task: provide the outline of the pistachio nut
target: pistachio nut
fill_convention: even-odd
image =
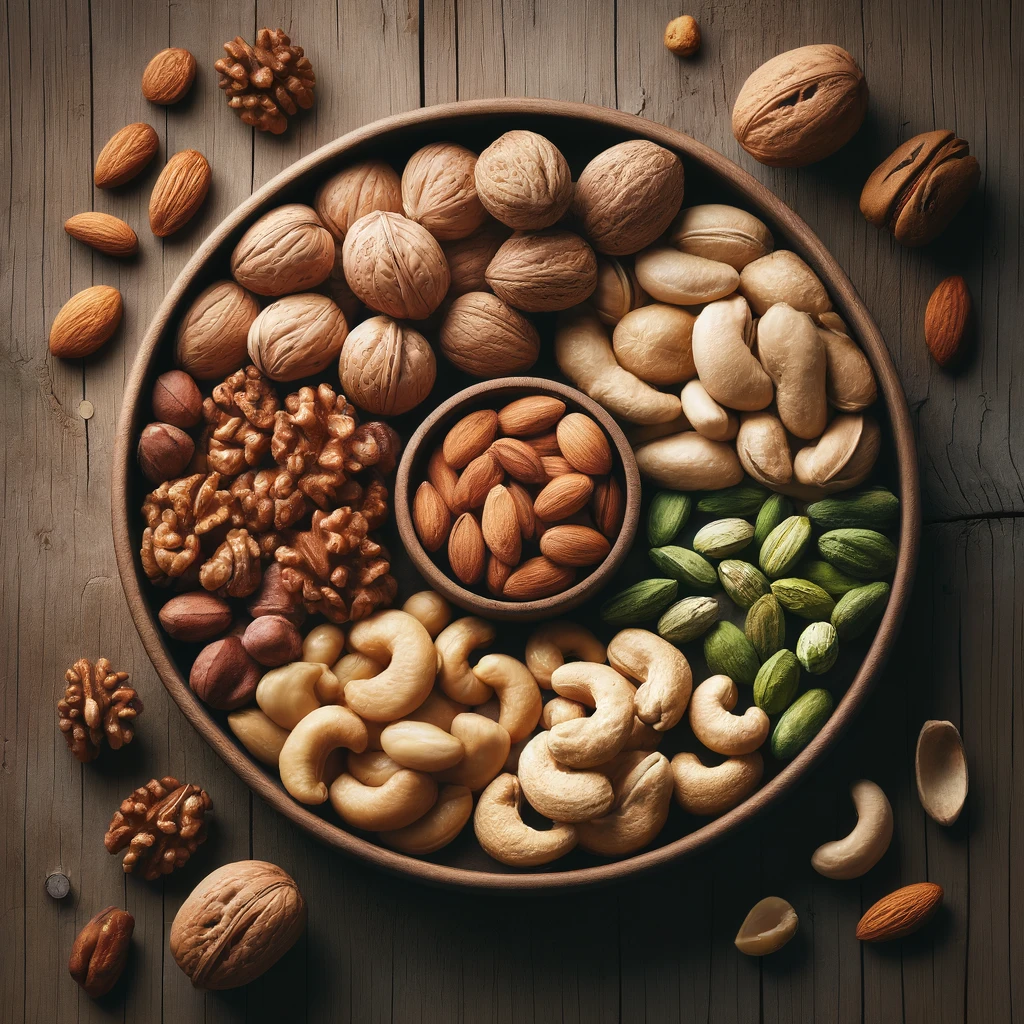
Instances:
[[[753,538],[754,527],[745,520],[737,518],[724,518],[707,524],[698,530],[693,540],[694,550],[703,555],[714,558],[725,558],[742,550],[749,545]]]
[[[819,438],[828,423],[828,408],[826,392],[826,366],[825,349],[814,323],[808,315],[781,301],[771,306],[759,320],[757,330],[758,356],[763,367],[776,386],[776,406],[779,418],[788,430],[798,438],[807,439]]]
[[[887,582],[876,582],[850,590],[838,600],[831,616],[831,623],[840,638],[845,641],[859,637],[875,622],[880,618],[888,603],[890,588]]]
[[[718,581],[715,569],[704,557],[691,550],[677,546],[671,545],[651,549],[649,555],[655,566],[668,577],[683,583],[692,590],[700,592],[713,590]]]
[[[873,403],[877,396],[877,387],[873,371],[865,353],[851,337],[843,320],[835,312],[825,312],[817,317],[819,335],[825,348],[826,358],[826,388],[829,401],[837,410],[848,412],[860,411]]]
[[[897,552],[892,542],[882,534],[873,530],[858,528],[829,530],[818,538],[818,550],[822,557],[833,566],[850,575],[865,580],[873,580],[890,575],[895,567]]]
[[[761,546],[759,560],[762,569],[770,579],[776,579],[787,575],[801,558],[810,540],[812,530],[810,521],[807,517],[794,515],[789,517],[772,530]]]
[[[634,267],[637,278],[644,290],[657,301],[680,306],[700,304],[722,298],[736,291],[740,276],[733,267],[725,263],[684,252],[670,246],[655,245],[636,254]]]
[[[835,603],[829,594],[819,586],[807,580],[796,578],[787,578],[774,580],[771,585],[772,591],[784,608],[804,618],[813,620],[822,619],[829,619]]]
[[[747,612],[744,629],[744,633],[754,648],[759,658],[765,661],[785,646],[785,619],[781,604],[773,594],[769,593],[757,599]]]
[[[800,577],[816,584],[833,597],[837,599],[849,591],[863,585],[863,581],[840,571],[827,562],[820,560],[809,560],[800,566]]]
[[[727,595],[740,608],[747,609],[757,600],[770,592],[770,585],[768,580],[755,566],[742,560],[726,559],[718,565],[718,576]]]
[[[704,637],[704,654],[710,673],[717,675],[725,675],[738,684],[753,686],[760,664],[756,650],[742,631],[729,621],[720,621]]]
[[[769,534],[786,519],[792,514],[793,506],[791,500],[784,495],[775,493],[770,495],[758,511],[755,525],[754,544],[760,549]]]
[[[805,628],[798,639],[796,647],[796,656],[802,666],[811,674],[823,674],[833,667],[839,655],[839,638],[836,630],[831,623],[819,621],[812,623]]]
[[[793,464],[786,430],[778,416],[771,410],[743,413],[735,442],[737,455],[742,468],[754,479],[769,487],[775,488],[787,485],[793,478]]]
[[[756,217],[745,210],[725,204],[703,204],[683,209],[669,230],[669,238],[674,246],[683,252],[728,264],[740,272],[747,263],[771,252],[774,247],[774,240],[766,225]]]
[[[819,315],[831,310],[831,303],[823,284],[803,259],[790,250],[777,250],[745,266],[740,276],[739,293],[746,300],[755,315],[763,316],[773,304],[784,302],[795,309],[813,315]]]
[[[800,483],[833,488],[848,488],[863,482],[875,465],[881,445],[881,431],[876,421],[871,417],[859,414],[841,413],[831,421],[816,442],[799,450],[793,460],[794,474]]]
[[[612,327],[626,314],[647,302],[647,297],[637,281],[631,262],[608,256],[599,256],[597,262],[597,285],[589,300],[602,322]]]
[[[606,624],[619,627],[640,624],[655,619],[675,599],[679,583],[673,579],[649,579],[637,583],[616,594],[602,605],[599,615]]]
[[[841,528],[863,528],[883,531],[893,527],[898,517],[900,500],[886,488],[880,485],[865,489],[855,494],[823,499],[808,506],[807,514],[814,524],[825,530]]]
[[[791,651],[782,649],[769,657],[761,666],[755,678],[753,692],[755,704],[770,715],[780,714],[790,705],[799,687],[800,675],[800,663]]]
[[[834,701],[829,691],[822,689],[813,689],[804,693],[785,710],[777,722],[771,737],[772,754],[780,761],[790,761],[813,739],[828,720],[834,707]]]
[[[697,505],[698,511],[717,516],[748,516],[755,515],[769,496],[768,491],[761,485],[751,480],[745,480],[737,485],[707,494],[699,499]]]
[[[647,523],[648,540],[651,547],[661,547],[671,543],[683,528],[688,520],[692,510],[693,502],[690,494],[670,491],[660,491],[654,496],[649,509]]]
[[[717,620],[719,612],[718,602],[712,597],[695,596],[682,599],[671,605],[658,620],[657,631],[661,637],[675,644],[688,643],[703,635]]]

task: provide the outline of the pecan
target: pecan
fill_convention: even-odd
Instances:
[[[94,664],[87,659],[81,658],[65,673],[67,684],[64,697],[57,704],[59,726],[73,755],[81,762],[91,761],[98,757],[104,738],[112,749],[117,749],[133,740],[132,722],[144,708],[134,688],[126,685],[128,673],[110,671],[110,662],[102,657]]]
[[[109,906],[92,917],[82,929],[74,942],[69,961],[69,971],[72,977],[91,998],[97,998],[109,992],[117,982],[126,964],[135,923],[132,914],[113,906]]]
[[[203,413],[209,432],[207,457],[211,470],[233,477],[247,468],[258,465],[269,449],[275,414],[278,410],[278,396],[272,385],[255,366],[250,365],[232,374],[213,389],[212,396],[203,402]]]

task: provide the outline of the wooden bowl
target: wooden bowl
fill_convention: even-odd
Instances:
[[[455,394],[429,414],[407,443],[395,478],[394,511],[402,544],[413,563],[428,585],[459,607],[481,617],[511,621],[528,621],[559,617],[597,594],[618,570],[629,551],[635,537],[641,502],[641,484],[633,451],[621,429],[608,412],[577,389],[540,377],[507,377],[478,383]],[[599,423],[611,440],[616,461],[612,473],[622,487],[625,500],[624,519],[618,536],[606,558],[588,575],[566,591],[549,597],[530,601],[499,600],[470,590],[451,577],[422,546],[412,522],[411,506],[417,485],[426,477],[426,465],[432,452],[441,444],[448,429],[460,418],[480,408],[496,408],[529,394],[545,394],[564,400],[568,411],[584,412]],[[444,549],[439,556],[444,566]]]
[[[534,889],[603,883],[669,864],[730,834],[785,795],[819,763],[860,708],[895,641],[910,594],[920,537],[919,483],[913,430],[902,389],[878,328],[843,270],[808,226],[775,195],[731,161],[684,134],[632,115],[601,107],[542,99],[495,99],[445,105],[412,111],[359,128],[293,164],[243,203],[208,236],[171,287],[141,343],[126,387],[117,433],[112,478],[112,516],[116,557],[128,604],[145,647],[166,688],[191,723],[252,790],[290,820],[320,840],[379,867],[435,883],[475,888]],[[217,278],[227,277],[229,253],[247,226],[261,214],[285,201],[309,202],[318,183],[352,161],[373,155],[400,161],[425,143],[447,138],[479,150],[500,134],[514,128],[532,129],[555,139],[576,174],[596,151],[630,138],[644,138],[678,152],[685,161],[687,202],[730,202],[748,208],[768,224],[779,246],[796,250],[826,284],[837,312],[846,320],[873,365],[880,388],[879,416],[889,421],[879,466],[901,499],[900,546],[889,604],[876,632],[830,720],[806,748],[739,806],[709,823],[686,818],[674,806],[669,822],[652,847],[623,860],[604,862],[576,851],[546,868],[520,873],[494,863],[480,850],[469,828],[457,841],[427,860],[398,854],[291,799],[275,777],[236,744],[221,715],[203,706],[187,685],[188,665],[197,652],[167,637],[155,618],[164,595],[146,583],[138,557],[141,529],[139,509],[148,487],[135,465],[134,450],[139,431],[148,420],[150,391],[156,375],[172,366],[174,334],[181,315],[201,289]],[[573,617],[593,627],[600,625],[595,612],[584,604]],[[641,549],[626,560],[638,575],[645,573],[646,552]],[[406,589],[420,582],[417,574],[407,572],[400,581]],[[522,644],[514,623],[505,630],[514,644]],[[446,377],[451,392],[470,382]]]

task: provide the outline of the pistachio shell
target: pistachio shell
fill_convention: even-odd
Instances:
[[[949,721],[928,720],[924,723],[918,738],[915,759],[915,771],[920,802],[931,818],[941,825],[952,825],[958,818],[966,800],[968,789],[968,770],[962,740],[956,727]]]
[[[855,414],[840,414],[834,418],[816,442],[799,450],[793,460],[794,474],[800,483],[822,486],[852,487],[864,481],[876,462],[881,443],[881,430],[873,418]]]
[[[796,933],[799,923],[798,918],[792,906],[785,900],[779,897],[766,897],[760,901],[749,911],[736,936],[735,945],[739,951],[752,956],[760,956],[772,953],[783,947]]]

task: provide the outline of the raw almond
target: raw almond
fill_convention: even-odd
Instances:
[[[557,477],[549,482],[534,499],[534,512],[538,518],[549,523],[556,522],[580,510],[590,499],[593,489],[593,483],[589,476],[576,473],[569,473]]]
[[[622,489],[615,477],[607,477],[596,482],[591,502],[591,510],[596,526],[605,537],[613,542],[618,536],[624,519],[625,503]]]
[[[540,556],[530,559],[512,573],[506,581],[503,592],[505,598],[519,600],[534,600],[562,592],[572,585],[575,579],[575,573],[573,569],[556,564],[546,557]]]
[[[594,529],[583,525],[557,525],[546,530],[540,542],[540,552],[558,565],[578,567],[593,565],[602,561],[610,552],[610,543],[601,533]]]
[[[489,450],[509,476],[522,483],[531,484],[545,483],[548,478],[540,457],[529,444],[517,438],[505,437],[494,441]]]
[[[174,104],[183,98],[190,89],[196,73],[196,61],[193,55],[187,50],[179,48],[168,48],[157,53],[148,64],[142,76],[142,91],[145,98],[154,103],[162,105]]]
[[[112,188],[124,184],[139,174],[155,155],[159,147],[159,141],[156,131],[147,123],[132,123],[115,133],[102,149],[97,159],[94,171],[94,182],[97,188]]]
[[[484,572],[486,551],[481,529],[475,517],[470,512],[464,512],[455,522],[448,540],[448,555],[451,568],[456,577],[465,585],[473,585],[479,581]]]
[[[883,941],[903,937],[916,931],[932,917],[942,903],[943,888],[935,883],[925,882],[905,886],[880,899],[862,916],[856,930],[856,937],[862,941],[871,942]]]
[[[510,436],[525,436],[541,433],[552,428],[565,412],[565,403],[558,399],[543,395],[532,395],[514,401],[502,408],[498,414],[498,422],[503,433]]]
[[[444,459],[442,449],[438,448],[433,452],[428,463],[427,474],[429,480],[450,510],[455,512],[455,492],[458,481],[458,475]]]
[[[484,503],[481,523],[484,542],[493,555],[510,566],[518,564],[521,556],[521,536],[515,502],[507,488],[499,484],[493,487],[488,493]]]
[[[561,453],[578,472],[596,475],[602,475],[610,472],[612,465],[611,449],[603,431],[597,423],[587,415],[580,413],[570,413],[559,421],[556,430],[556,436]]]
[[[556,432],[552,430],[539,436],[527,438],[526,443],[541,457],[561,454],[557,441]]]
[[[445,461],[455,469],[461,469],[471,461],[485,452],[494,440],[497,430],[497,414],[494,410],[482,409],[460,419],[448,432],[443,443],[442,449]]]
[[[85,212],[73,216],[65,221],[64,228],[68,234],[87,245],[111,256],[125,257],[133,255],[138,252],[138,240],[135,232],[126,222],[114,216],[98,212]]]
[[[211,172],[208,162],[198,151],[190,149],[174,154],[161,172],[154,186],[149,202],[149,218],[152,231],[157,237],[167,237],[181,228],[195,215],[205,199],[211,182]]]
[[[121,321],[123,310],[122,298],[118,290],[110,286],[98,285],[82,290],[68,300],[58,313],[52,324],[49,337],[49,349],[52,354],[61,358],[81,358],[94,352],[112,336]]]
[[[451,515],[448,507],[434,485],[425,480],[419,486],[414,497],[412,514],[416,532],[427,551],[432,552],[439,550],[448,536],[451,526]]]
[[[935,361],[943,368],[956,362],[963,350],[972,306],[970,294],[965,279],[961,276],[955,275],[946,278],[936,287],[928,301],[925,314],[924,329],[926,343]]]
[[[482,506],[489,491],[503,480],[503,472],[497,461],[488,451],[473,460],[468,464],[459,478],[453,495],[454,511],[461,512]]]
[[[508,485],[508,490],[515,504],[520,531],[523,539],[530,540],[534,538],[536,530],[536,519],[533,508],[533,500],[525,488],[516,482],[512,481]]]
[[[487,558],[486,579],[487,588],[492,595],[499,598],[503,596],[503,588],[512,571],[512,567],[491,554]]]
[[[576,472],[574,468],[567,459],[559,455],[541,456],[541,462],[546,475],[545,479],[550,480],[563,475]]]

